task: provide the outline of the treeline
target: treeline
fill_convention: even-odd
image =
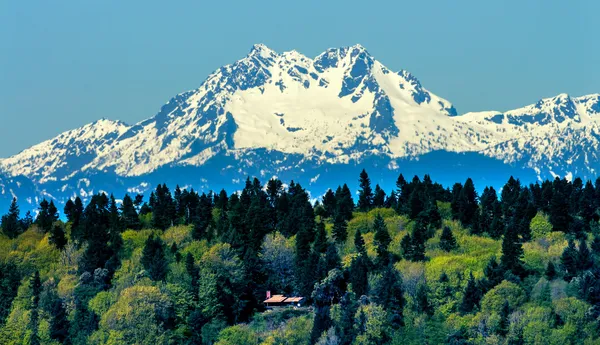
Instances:
[[[481,311],[483,297],[507,284],[525,288],[529,281],[543,277],[549,281],[560,279],[573,284],[577,298],[590,306],[585,317],[600,330],[600,225],[600,178],[596,182],[560,179],[527,185],[511,177],[499,193],[492,187],[486,187],[479,196],[471,178],[447,188],[433,182],[428,175],[408,181],[400,174],[395,189],[387,193],[377,184],[373,189],[367,172],[363,170],[359,177],[360,188],[356,200],[346,184],[328,191],[313,205],[308,193],[300,184],[292,182],[286,187],[277,179],[269,180],[264,187],[257,178],[247,180],[241,193],[201,193],[176,187],[173,192],[164,184],[157,186],[145,202],[143,195],[125,196],[118,202],[113,195],[95,194],[85,206],[79,197],[67,202],[63,211],[67,222],[61,222],[53,201],[42,200],[34,220],[29,212],[21,219],[16,199],[1,222],[2,233],[13,240],[33,226],[58,250],[77,252],[77,284],[68,300],[53,290],[41,291],[40,273],[21,268],[17,262],[5,262],[0,269],[0,322],[6,322],[21,279],[29,279],[32,298],[28,337],[31,344],[40,344],[38,332],[40,315],[48,315],[50,339],[65,344],[87,344],[103,326],[103,317],[89,307],[100,293],[116,290],[114,280],[131,254],[124,247],[123,232],[132,230],[158,229],[146,238],[139,261],[146,277],[159,286],[179,283],[191,298],[183,311],[172,305],[154,313],[157,332],[168,334],[170,343],[208,344],[219,339],[214,334],[226,326],[250,321],[257,312],[262,312],[265,292],[303,296],[315,312],[308,343],[349,344],[370,344],[391,342],[394,332],[406,333],[406,307],[410,300],[411,312],[433,319],[440,304],[452,302],[451,311],[463,316]],[[453,285],[445,271],[433,285],[422,282],[409,294],[396,264],[403,262],[424,262],[428,260],[428,243],[439,234],[439,248],[446,252],[457,251],[460,246],[452,229],[443,223],[448,218],[457,221],[472,235],[501,240],[501,256],[490,260],[479,279],[470,272]],[[559,262],[549,261],[544,273],[531,269],[523,259],[524,245],[535,237],[530,224],[539,215],[546,215],[552,232],[564,233],[568,241]],[[384,218],[378,211],[369,225],[349,234],[349,224],[356,215],[378,209],[389,209],[410,222],[397,250],[391,249],[392,237]],[[496,311],[497,325],[489,332],[508,344],[524,344],[525,334],[509,318],[518,308],[507,301]],[[212,246],[216,258],[197,258],[190,250],[179,247],[176,241],[166,242],[161,234],[176,226],[188,226],[192,240]],[[469,344],[473,336],[468,329],[459,328],[446,335],[444,341],[449,344]],[[169,281],[180,266],[185,270],[186,282]],[[567,322],[555,313],[547,329],[557,328]],[[369,255],[365,235],[371,232],[374,254]],[[373,332],[374,324],[389,331]],[[348,242],[354,249],[347,253]]]

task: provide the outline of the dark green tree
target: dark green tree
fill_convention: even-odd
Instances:
[[[462,300],[459,306],[459,311],[464,314],[472,312],[479,305],[482,295],[482,293],[472,273],[471,273],[468,280],[466,288],[465,288]]]
[[[335,194],[336,200],[337,212],[343,216],[345,220],[349,221],[352,217],[352,213],[354,209],[354,202],[350,190],[345,183],[342,187],[338,187]]]
[[[56,340],[62,344],[66,344],[69,334],[69,329],[70,323],[68,319],[68,314],[65,308],[64,301],[57,296],[51,301],[50,310],[50,335],[51,339]]]
[[[17,295],[21,280],[21,273],[19,267],[15,264],[11,262],[4,263],[0,261],[0,324],[3,324],[10,313],[13,300]]]
[[[366,171],[365,172],[364,168],[360,174],[359,185],[360,189],[359,191],[358,208],[362,211],[368,211],[373,205],[373,192],[371,186],[371,182]]]
[[[334,238],[337,243],[343,243],[346,241],[347,235],[347,224],[346,220],[342,215],[341,213],[336,213],[334,220],[334,222],[332,232]]]
[[[384,190],[382,190],[378,183],[375,187],[375,190],[373,198],[373,206],[376,207],[384,207],[385,205],[386,198],[386,194]]]
[[[416,294],[416,311],[419,313],[423,313],[431,317],[434,313],[433,307],[429,301],[428,294],[428,288],[426,284],[419,284]]]
[[[404,296],[404,289],[402,279],[400,275],[393,265],[389,264],[383,271],[381,276],[374,288],[373,295],[374,302],[385,308],[388,312],[390,325],[395,329],[398,329],[404,325],[404,309],[406,302]]]
[[[136,208],[132,199],[127,193],[123,199],[122,205],[121,205],[120,209],[122,217],[123,225],[123,229],[129,229],[138,230],[141,228],[141,224],[139,218]]]
[[[336,334],[340,337],[340,345],[350,345],[354,340],[355,336],[354,321],[356,312],[358,308],[358,304],[355,299],[356,299],[355,294],[351,292],[346,292],[342,298],[339,305],[341,313],[340,320],[335,325]]]
[[[188,253],[186,257],[185,265],[187,273],[190,277],[191,281],[191,285],[190,287],[192,295],[195,301],[199,300],[198,299],[199,287],[199,283],[200,273],[198,268],[195,264],[195,260],[191,253]]]
[[[502,243],[502,255],[500,261],[503,268],[510,271],[514,274],[518,276],[524,273],[524,269],[522,260],[523,252],[522,244],[519,238],[519,229],[513,221],[507,226]]]
[[[576,248],[575,244],[573,240],[568,240],[568,246],[564,249],[560,259],[561,263],[561,270],[564,272],[563,279],[568,282],[577,275],[578,271],[579,254]]]
[[[569,212],[569,198],[565,190],[564,183],[557,177],[553,183],[553,191],[549,209],[550,212],[549,219],[553,226],[553,230],[556,231],[568,232],[569,226],[572,220],[572,218]]]
[[[322,203],[325,211],[325,215],[326,217],[330,217],[334,216],[335,213],[336,215],[337,204],[335,194],[331,189],[328,189],[322,199]]]
[[[1,223],[2,232],[9,238],[15,238],[26,229],[24,229],[20,226],[22,225],[19,218],[19,209],[16,198],[13,198],[11,204],[9,208],[8,214],[2,216]]]
[[[374,221],[373,228],[375,232],[374,239],[374,243],[376,247],[377,255],[377,265],[380,267],[384,267],[388,265],[389,259],[390,254],[388,248],[391,242],[391,238],[387,229],[386,225],[382,216],[378,213],[375,217]]]
[[[146,241],[145,244],[140,261],[151,279],[155,281],[161,281],[165,280],[168,270],[168,263],[165,254],[165,247],[163,241],[158,237],[155,238],[154,235],[150,235]]]
[[[462,224],[469,227],[473,225],[473,220],[477,211],[478,207],[477,200],[477,194],[472,180],[468,178],[465,183],[463,187],[460,191],[458,203],[459,215],[458,219],[460,220]]]
[[[600,236],[596,235],[595,235],[591,244],[591,250],[594,255],[598,258],[600,258]]]
[[[557,272],[554,263],[551,261],[549,261],[546,268],[544,275],[548,281],[551,281],[555,279],[557,275]]]
[[[594,264],[594,260],[585,240],[581,239],[579,242],[578,251],[577,265],[578,271],[585,271],[591,269]]]
[[[450,228],[451,227],[445,226],[443,229],[440,239],[439,245],[441,249],[447,252],[449,252],[459,247],[456,240]]]
[[[499,324],[497,330],[497,334],[503,337],[507,335],[509,328],[509,323],[510,309],[508,301],[504,301],[503,307],[502,308],[500,312],[500,319]]]
[[[58,222],[52,226],[52,230],[50,232],[49,238],[49,242],[54,245],[57,249],[62,251],[67,244],[68,242],[63,225]]]
[[[40,341],[38,333],[39,323],[39,305],[41,289],[41,285],[40,276],[38,271],[36,271],[30,280],[30,286],[32,297],[31,311],[29,325],[30,332],[29,345],[39,345]]]

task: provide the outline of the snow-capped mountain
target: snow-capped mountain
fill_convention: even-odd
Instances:
[[[117,121],[103,120],[64,133],[0,162],[0,168],[10,177],[23,176],[32,181],[38,191],[62,201],[75,195],[86,197],[98,191],[142,192],[163,181],[202,188],[238,187],[246,175],[300,180],[318,195],[327,182],[354,181],[360,168],[378,166],[376,174],[383,180],[402,172],[423,170],[434,175],[444,164],[452,171],[465,164],[499,165],[518,175],[543,177],[577,175],[590,177],[596,173],[600,104],[599,95],[574,98],[564,95],[542,100],[533,105],[503,113],[497,112],[468,113],[460,116],[450,102],[428,91],[413,75],[406,71],[394,72],[375,59],[360,45],[328,50],[312,59],[294,51],[278,53],[261,44],[253,46],[247,56],[214,72],[197,89],[179,94],[166,103],[155,116],[132,126]],[[446,172],[447,177],[464,179]],[[477,174],[477,169],[471,169],[470,175]]]

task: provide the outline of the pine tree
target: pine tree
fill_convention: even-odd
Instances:
[[[578,264],[579,254],[576,248],[573,240],[569,240],[568,245],[563,251],[560,259],[561,263],[561,270],[564,272],[563,279],[568,282],[577,275],[578,269]]]
[[[352,195],[350,190],[346,184],[336,190],[336,198],[337,212],[340,213],[348,222],[352,217],[352,213],[354,209],[354,202],[352,198]]]
[[[551,261],[549,261],[546,268],[544,275],[548,281],[551,281],[555,279],[557,275],[557,272],[554,263]]]
[[[40,341],[38,333],[39,323],[39,305],[41,289],[41,283],[40,278],[39,271],[36,271],[30,281],[30,287],[32,295],[32,304],[30,318],[29,327],[31,332],[29,342],[30,345],[39,345]]]
[[[164,244],[160,237],[154,237],[154,235],[150,235],[146,241],[145,244],[140,261],[151,279],[155,281],[161,281],[165,280],[168,270],[168,264],[166,260]]]
[[[347,223],[345,219],[342,215],[341,213],[336,213],[334,220],[334,222],[332,232],[334,238],[337,243],[343,243],[346,241],[347,235]]]
[[[132,199],[127,193],[123,199],[122,204],[120,208],[123,222],[123,229],[129,229],[138,230],[141,228],[141,224],[139,218],[136,208]]]
[[[39,211],[35,222],[40,228],[44,232],[49,232],[51,229],[53,224],[58,218],[57,210],[52,200],[49,204],[46,199],[43,199],[39,206]]]
[[[355,294],[351,292],[346,292],[342,298],[339,305],[341,313],[339,321],[335,324],[336,334],[338,334],[340,338],[340,345],[350,345],[354,340],[355,335],[354,322],[356,312],[358,308],[358,304],[355,300]]]
[[[364,254],[360,253],[358,256],[353,259],[350,267],[349,274],[349,280],[352,285],[352,291],[358,296],[368,295],[368,274],[370,263],[365,252]]]
[[[410,194],[410,187],[405,179],[401,173],[396,182],[397,192],[396,190],[397,200],[397,204],[396,209],[397,213],[402,214],[407,214],[407,207]]]
[[[68,242],[63,225],[56,222],[53,226],[51,232],[50,230],[49,242],[54,245],[57,249],[61,251],[64,249]]]
[[[514,214],[518,198],[520,194],[521,190],[521,184],[519,180],[511,176],[506,184],[502,187],[501,200],[502,211],[505,219],[512,219]]]
[[[51,303],[50,310],[51,319],[50,320],[50,338],[56,340],[60,343],[65,344],[69,335],[69,328],[70,324],[68,318],[68,314],[66,310],[64,305],[64,301],[56,296]]]
[[[417,289],[416,298],[416,311],[419,313],[423,313],[431,317],[434,313],[433,307],[429,301],[428,296],[428,289],[426,284],[420,284]]]
[[[478,207],[477,200],[477,194],[472,180],[468,178],[465,183],[463,187],[460,191],[458,204],[459,214],[459,219],[462,224],[469,227],[473,225],[473,220],[477,211]]]
[[[391,238],[386,227],[383,217],[378,213],[375,218],[373,228],[375,232],[374,239],[374,244],[375,244],[378,257],[377,260],[378,266],[383,267],[387,266],[389,259],[389,254],[388,247],[391,242]]]
[[[460,219],[461,209],[460,211],[461,203],[461,194],[463,187],[461,183],[455,183],[453,186],[452,190],[451,209],[452,219],[456,220]]]
[[[549,219],[553,226],[553,231],[558,231],[567,232],[572,219],[569,213],[569,199],[564,190],[563,182],[557,177],[553,183],[553,189],[552,198],[550,202],[550,210]]]
[[[412,238],[408,232],[402,239],[400,244],[401,248],[402,256],[407,260],[408,260],[412,261],[413,255],[413,242]]]
[[[375,190],[373,198],[373,206],[376,207],[384,207],[386,199],[386,194],[384,190],[382,190],[378,183],[375,188]]]
[[[360,174],[359,185],[360,188],[359,193],[358,208],[362,211],[368,211],[373,205],[373,192],[371,188],[371,183],[367,173],[364,168]]]
[[[449,252],[457,248],[459,246],[458,245],[454,236],[450,228],[451,227],[445,226],[443,229],[440,239],[440,241],[439,245],[441,249],[447,252]]]
[[[507,334],[509,329],[509,323],[510,309],[508,301],[504,301],[503,307],[502,308],[500,312],[500,319],[499,324],[496,333],[504,338]]]
[[[22,231],[26,230],[21,227],[21,223],[19,217],[19,209],[16,198],[13,198],[11,204],[9,208],[8,214],[2,216],[1,223],[2,232],[8,237],[12,239],[17,237]]]
[[[493,256],[488,263],[484,269],[485,280],[482,285],[485,291],[489,291],[496,286],[501,283],[504,278],[505,273],[505,269],[500,265],[498,263],[495,256]]]
[[[507,226],[502,243],[502,255],[500,260],[503,268],[510,271],[517,276],[521,275],[524,271],[522,260],[523,250],[518,234],[518,228],[513,221]]]
[[[388,311],[390,325],[391,325],[393,329],[398,329],[404,325],[404,309],[406,302],[404,295],[404,289],[402,279],[400,275],[393,265],[389,264],[384,270],[381,277],[378,281],[374,288],[373,295],[373,300]]]
[[[578,271],[585,271],[591,269],[594,263],[594,260],[585,240],[581,239],[579,242],[578,250],[577,267]]]
[[[355,248],[357,252],[361,255],[366,255],[366,249],[364,240],[362,235],[360,229],[357,229],[355,233],[354,242]]]
[[[110,248],[109,243],[111,239],[109,231],[110,222],[108,208],[108,199],[105,194],[99,194],[93,196],[90,202],[86,207],[82,216],[80,229],[82,230],[80,238],[86,241],[87,245],[82,258],[79,264],[79,274],[86,272],[92,273],[97,268],[104,268],[108,260],[112,257],[113,253]]]
[[[330,189],[329,188],[323,197],[322,202],[325,212],[326,217],[331,217],[335,215],[336,213],[337,205],[336,198],[334,192]]]
[[[198,300],[199,286],[199,282],[200,274],[199,270],[195,264],[195,260],[191,253],[188,253],[186,257],[185,267],[187,272],[190,277],[191,281],[191,287],[190,285],[192,295],[194,300],[196,301]]]
[[[464,314],[472,312],[479,304],[480,300],[481,300],[482,294],[480,289],[477,285],[472,273],[471,273],[464,292],[463,298],[459,307],[459,311]]]
[[[588,223],[593,220],[598,221],[598,216],[596,213],[596,203],[595,196],[596,192],[593,185],[591,181],[588,180],[585,185],[582,194],[579,205],[577,210],[586,223]]]
[[[317,253],[321,254],[325,254],[327,250],[327,236],[325,228],[325,224],[322,220],[321,222],[317,223],[315,240],[313,246],[313,250]]]

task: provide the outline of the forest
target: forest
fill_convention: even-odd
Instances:
[[[301,184],[271,179],[264,185],[256,178],[247,178],[244,189],[233,193],[196,190],[158,185],[150,195],[93,195],[85,203],[78,197],[68,201],[62,211],[50,200],[41,200],[37,211],[21,213],[16,198],[1,220],[0,251],[0,344],[100,344],[337,345],[366,344],[561,344],[600,344],[600,178],[595,181],[556,179],[526,185],[511,176],[499,191],[490,186],[478,190],[471,179],[445,187],[425,175],[407,180],[400,174],[393,190],[384,191],[379,185],[373,186],[366,170],[358,174],[359,190],[352,192],[347,184],[334,187],[315,200]],[[266,294],[301,297],[303,303],[265,308]]]

